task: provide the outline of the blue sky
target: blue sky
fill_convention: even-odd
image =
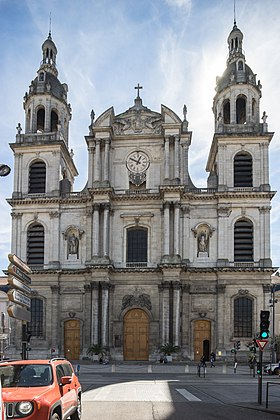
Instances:
[[[19,121],[24,126],[22,99],[38,69],[42,58],[41,45],[48,36],[50,12],[52,17],[52,37],[58,49],[57,64],[60,81],[69,84],[68,99],[72,107],[72,120],[70,124],[70,146],[75,152],[74,158],[79,174],[73,190],[78,191],[84,187],[87,177],[87,151],[84,136],[88,134],[91,108],[98,115],[113,105],[117,115],[133,105],[135,94],[134,86],[139,82],[143,87],[141,94],[144,105],[155,111],[160,111],[161,103],[173,109],[181,118],[183,105],[187,104],[189,127],[193,132],[189,161],[191,177],[197,187],[206,187],[207,174],[205,168],[214,130],[214,121],[212,110],[216,76],[221,76],[225,68],[227,55],[227,37],[233,26],[233,0],[22,0],[0,0],[0,43],[1,59],[0,86],[1,90],[0,113],[0,162],[8,164],[13,168],[13,156],[8,144],[15,141],[16,127]],[[278,163],[280,126],[279,106],[280,90],[280,51],[279,47],[280,0],[236,0],[236,12],[237,24],[244,34],[243,45],[247,62],[263,85],[260,112],[266,111],[269,131],[276,131],[270,147],[270,183],[273,190],[279,190],[280,167]],[[10,208],[5,199],[12,196],[13,178],[12,172],[8,177],[0,177],[0,269],[7,268],[7,255],[10,250],[11,227]],[[271,253],[274,267],[280,266],[280,201],[277,194],[272,202],[271,223]]]

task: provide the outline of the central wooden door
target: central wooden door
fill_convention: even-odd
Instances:
[[[149,320],[147,314],[143,310],[139,309],[133,309],[126,314],[124,318],[124,360],[134,360],[132,361],[148,360],[149,354]]]
[[[69,320],[64,323],[64,354],[67,359],[74,360],[78,360],[80,356],[80,322],[79,320],[75,320],[71,319],[73,320]]]
[[[209,360],[210,353],[211,333],[211,325],[210,321],[206,320],[198,320],[194,322],[194,360],[198,362],[203,354],[206,358],[206,360]]]

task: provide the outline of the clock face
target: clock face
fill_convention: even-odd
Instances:
[[[136,173],[140,173],[146,171],[149,166],[150,162],[148,156],[143,152],[139,151],[135,151],[130,154],[127,159],[127,167],[131,172]]]

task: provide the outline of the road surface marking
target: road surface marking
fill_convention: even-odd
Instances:
[[[176,391],[180,393],[183,397],[190,401],[201,401],[201,400],[191,393],[184,389],[176,389]]]

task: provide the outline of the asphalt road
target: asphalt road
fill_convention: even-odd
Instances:
[[[232,420],[275,419],[280,417],[280,382],[279,377],[263,377],[262,405],[258,404],[258,378],[253,378],[246,367],[238,369],[235,375],[231,369],[225,371],[222,366],[206,370],[206,376],[197,377],[196,366],[187,367],[169,366],[164,368],[144,365],[140,366],[99,366],[81,366],[80,379],[83,388],[82,407],[82,420],[167,420],[176,420],[185,419],[196,420],[221,419]],[[265,408],[266,381],[271,381],[279,386],[271,386],[269,396],[269,408]]]

